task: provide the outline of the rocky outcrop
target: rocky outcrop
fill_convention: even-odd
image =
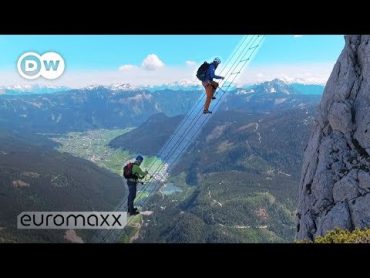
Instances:
[[[336,227],[351,230],[358,228],[370,227],[370,89],[370,36],[351,35],[345,37],[345,46],[335,65],[324,91],[310,138],[305,150],[301,176],[297,220],[297,231],[296,238],[300,240],[305,239],[312,240],[317,236],[322,235]]]

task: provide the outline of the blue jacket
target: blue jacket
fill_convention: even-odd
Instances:
[[[216,68],[214,63],[211,63],[207,70],[206,75],[205,81],[213,81],[214,77],[216,79],[220,79],[223,77],[216,75],[215,74],[215,70]]]

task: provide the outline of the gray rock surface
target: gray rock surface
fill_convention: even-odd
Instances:
[[[370,35],[347,35],[345,39],[345,46],[334,67],[326,86],[320,103],[311,135],[305,150],[301,176],[297,217],[297,230],[296,239],[301,240],[312,240],[316,237],[336,228],[352,230],[357,227],[362,228],[370,226],[370,107]]]

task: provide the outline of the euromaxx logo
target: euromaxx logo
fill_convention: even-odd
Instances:
[[[127,212],[112,211],[112,212],[71,212],[62,211],[44,212],[38,211],[36,212],[22,212],[17,217],[17,228],[20,229],[123,229],[127,223]]]
[[[59,53],[55,52],[47,52],[41,55],[35,52],[26,52],[21,55],[18,60],[17,65],[18,72],[23,78],[27,79],[32,80],[42,77],[49,80],[53,80],[59,78],[63,73],[65,69],[65,63],[63,57]]]

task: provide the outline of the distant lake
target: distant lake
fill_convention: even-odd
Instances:
[[[176,186],[172,183],[167,183],[161,188],[161,192],[166,195],[169,195],[177,192],[181,192],[184,191],[180,188]]]

